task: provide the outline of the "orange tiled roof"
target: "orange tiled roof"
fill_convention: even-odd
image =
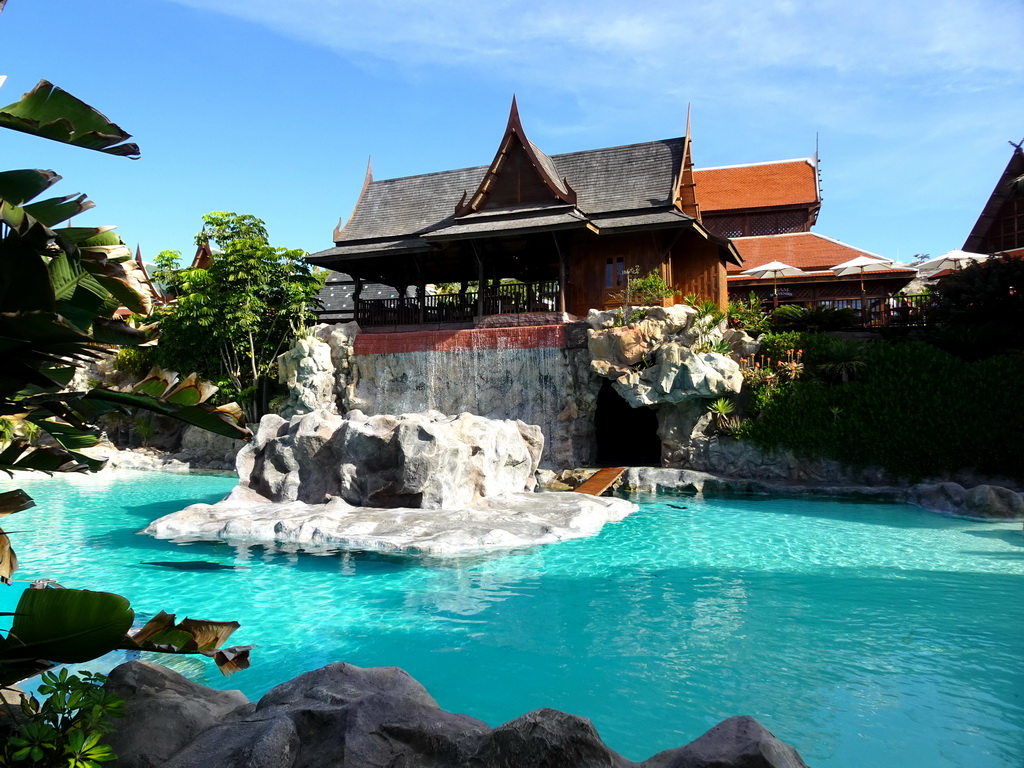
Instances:
[[[810,159],[786,161],[694,170],[696,196],[702,212],[709,213],[721,211],[818,203],[817,170]]]
[[[727,265],[728,273],[733,276],[743,271],[775,260],[806,271],[825,270],[859,256],[882,258],[876,255],[813,232],[796,233],[736,238],[731,239],[745,262],[743,266]]]

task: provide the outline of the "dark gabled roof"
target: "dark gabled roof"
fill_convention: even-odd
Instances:
[[[529,210],[515,209],[497,214],[485,212],[466,215],[457,218],[453,224],[436,229],[422,236],[426,240],[450,240],[475,237],[482,234],[499,233],[507,235],[526,234],[539,231],[551,231],[586,227],[587,219],[569,206],[560,206],[556,208],[546,207]]]
[[[322,320],[333,319],[345,319],[353,317],[354,307],[353,295],[354,291],[354,282],[350,275],[332,271],[328,276],[324,286],[316,296],[322,307],[316,311],[318,315]],[[364,283],[361,292],[361,298],[367,299],[394,298],[398,295],[396,290],[390,287],[375,283]]]
[[[1010,198],[1010,184],[1012,180],[1024,174],[1024,150],[1022,144],[1013,144],[1014,148],[1008,163],[967,239],[964,244],[962,250],[979,253],[985,251],[985,242],[994,223],[999,220],[1004,205]]]
[[[649,211],[671,208],[675,182],[682,155],[683,138],[665,140],[549,156],[559,178],[567,179],[577,195],[576,208],[585,215],[618,212]],[[369,182],[346,226],[337,233],[337,246],[343,247],[368,240],[396,241],[419,236],[456,224],[455,209],[464,194],[477,189],[489,166],[467,168],[416,176]],[[335,253],[332,249],[315,255],[319,257]],[[464,216],[457,221],[464,223],[470,217]]]
[[[493,210],[526,203],[557,202],[572,205],[576,203],[576,193],[564,178],[559,178],[557,169],[552,159],[536,146],[527,136],[521,122],[515,97],[513,97],[507,126],[497,152],[477,187],[471,194],[467,193],[456,209],[455,216],[460,217],[487,209]]]

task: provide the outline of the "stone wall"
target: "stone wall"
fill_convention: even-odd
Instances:
[[[291,391],[283,414],[290,416],[316,410],[395,414],[437,411],[451,415],[466,412],[492,419],[513,419],[540,426],[545,437],[543,465],[564,467],[584,465],[594,462],[594,412],[601,379],[590,369],[590,357],[583,345],[584,334],[565,325],[361,335],[356,323],[317,326],[313,337],[304,339],[279,359],[281,380]],[[333,374],[334,388],[328,392],[323,383]]]
[[[710,399],[739,391],[742,381],[735,358],[752,343],[745,334],[725,331],[722,326],[700,329],[697,311],[685,306],[648,308],[645,320],[626,326],[616,326],[617,312],[592,312],[585,321],[550,325],[397,333],[360,333],[356,323],[318,326],[279,360],[281,380],[291,391],[282,414],[287,417],[319,410],[401,414],[433,410],[449,414],[467,412],[493,419],[515,419],[540,426],[545,438],[543,467],[562,468],[592,465],[596,458],[595,411],[603,380],[610,380],[617,393],[634,408],[650,407],[657,411],[665,463],[680,462],[693,432],[704,428],[700,420]],[[727,339],[736,355],[692,351],[691,347],[698,338]]]

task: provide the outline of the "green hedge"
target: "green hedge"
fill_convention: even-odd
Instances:
[[[912,479],[970,467],[984,474],[1024,478],[1024,410],[1019,402],[1024,380],[1024,354],[1009,354],[970,363],[922,342],[838,342],[822,334],[768,334],[763,352],[778,359],[789,348],[804,349],[805,377],[796,383],[758,390],[754,397],[755,415],[743,424],[739,435],[764,447],[782,447],[808,458],[830,458],[855,466],[880,466],[897,476]],[[831,382],[819,374],[818,366],[851,353],[864,363],[854,378],[846,383]]]

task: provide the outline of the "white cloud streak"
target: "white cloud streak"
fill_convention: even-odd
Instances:
[[[599,99],[606,114],[668,96],[676,103],[734,105],[738,114],[792,114],[823,128],[878,134],[900,128],[900,104],[921,100],[935,117],[945,109],[965,108],[956,101],[980,93],[1006,91],[1008,82],[1024,82],[1024,4],[1017,0],[864,0],[854,3],[825,0],[737,0],[624,3],[614,0],[569,0],[564,2],[419,0],[363,3],[347,0],[171,0],[189,6],[239,17],[299,40],[333,50],[356,64],[391,64],[410,77],[477,79],[510,91],[540,90],[576,99],[580,105]]]
[[[581,73],[616,70],[626,75],[638,68],[676,77],[695,67],[707,75],[729,77],[741,72],[770,68],[825,69],[841,73],[869,73],[904,76],[937,73],[1024,72],[1024,8],[1018,0],[864,0],[858,3],[820,2],[757,2],[753,0],[627,4],[612,0],[548,3],[510,2],[506,0],[472,3],[443,0],[398,0],[376,3],[359,3],[346,0],[174,0],[182,4],[240,17],[292,36],[346,54],[365,55],[408,65],[425,64],[458,67],[526,68],[533,75],[551,74],[569,65]]]

